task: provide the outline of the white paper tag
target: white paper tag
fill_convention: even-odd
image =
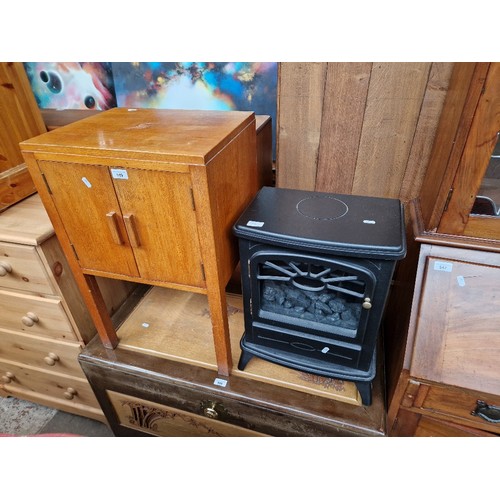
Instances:
[[[257,221],[249,220],[246,225],[252,227],[263,227],[264,223],[265,222]]]
[[[434,270],[438,271],[447,272],[452,272],[453,264],[448,262],[447,262],[436,261],[434,264]]]
[[[111,171],[112,177],[116,179],[120,179],[127,180],[128,178],[128,174],[126,170],[124,169],[113,169],[112,167]]]
[[[222,379],[218,378],[217,377],[214,381],[214,385],[220,386],[222,387],[226,387],[227,383],[227,380]]]
[[[92,186],[92,185],[89,180],[85,177],[82,177],[82,182],[89,188],[93,187]]]
[[[457,276],[457,282],[460,287],[465,287],[465,281],[464,277],[460,275],[461,276]]]

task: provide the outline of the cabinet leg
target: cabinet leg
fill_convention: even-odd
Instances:
[[[86,294],[85,290],[81,290],[84,297],[92,318],[96,326],[98,334],[104,346],[109,349],[113,349],[118,345],[119,341],[110,316],[108,312],[98,284],[95,276],[83,275],[88,289]]]
[[[232,368],[232,360],[228,319],[227,310],[227,305],[225,291],[218,288],[214,291],[212,286],[207,295],[210,311],[218,371],[218,375],[229,376]]]

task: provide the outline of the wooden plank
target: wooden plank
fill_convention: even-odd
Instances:
[[[415,133],[411,147],[410,154],[400,190],[399,197],[404,202],[417,198],[426,172],[426,168],[430,158],[435,136],[448,88],[454,63],[440,62],[434,62],[431,66],[429,77]]]
[[[317,161],[319,149],[324,89],[327,63],[281,63],[279,67],[277,149],[276,187],[310,190],[315,190]]]
[[[119,348],[148,354],[206,368],[215,369],[217,365],[211,334],[211,327],[208,299],[204,296],[154,286],[117,331],[120,340]],[[230,377],[246,378],[259,381],[357,405],[361,404],[360,396],[353,382],[344,381],[307,374],[254,357],[243,372],[234,368]],[[242,299],[240,295],[227,294],[228,318],[233,360],[233,365],[237,366],[240,353],[239,342],[244,331],[244,319]]]
[[[431,63],[374,63],[368,93],[367,103],[352,192],[354,194],[398,198],[405,170],[428,78]]]
[[[317,191],[330,192],[348,194],[352,192],[358,150],[361,134],[372,65],[371,63],[328,63],[322,115],[321,132],[321,137],[315,187]]]

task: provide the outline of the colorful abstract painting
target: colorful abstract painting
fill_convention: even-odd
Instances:
[[[277,80],[278,66],[275,62],[120,62],[112,64],[117,104],[121,107],[183,109],[253,111],[257,114],[271,115],[274,130],[276,122]],[[275,141],[273,133],[273,146]]]
[[[24,66],[32,89],[40,109],[88,109],[105,110],[116,106],[116,100],[110,63],[74,62],[25,62]]]

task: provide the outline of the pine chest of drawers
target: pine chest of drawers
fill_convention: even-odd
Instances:
[[[78,356],[84,346],[97,332],[83,302],[46,212],[39,198],[36,194],[2,212],[0,219],[0,396],[10,395],[106,422],[98,403],[78,362]],[[107,307],[111,310],[118,306],[128,292],[124,285],[114,281],[114,288],[108,292]]]

